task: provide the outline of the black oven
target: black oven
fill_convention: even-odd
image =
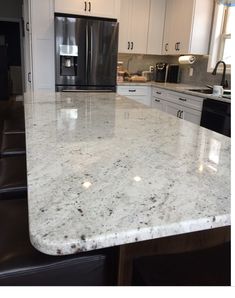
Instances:
[[[205,99],[203,102],[203,106],[201,120],[201,126],[222,134],[226,136],[231,137],[231,105],[229,102],[225,102],[217,100],[209,99]]]

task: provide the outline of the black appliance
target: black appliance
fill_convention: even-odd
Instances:
[[[180,69],[179,65],[173,64],[171,64],[170,66],[169,64],[167,78],[167,82],[172,83],[179,83],[180,81]]]
[[[82,91],[86,90],[107,91],[116,91],[116,78],[117,64],[118,42],[118,25],[117,20],[112,20],[64,15],[65,14],[55,14],[55,40],[56,62],[56,91]]]
[[[157,63],[155,69],[155,81],[158,82],[165,82],[166,80],[167,72],[168,68],[168,64],[166,63]]]
[[[203,102],[203,106],[201,120],[201,126],[222,134],[226,136],[231,137],[231,104],[228,102],[219,101],[211,99],[205,99]]]

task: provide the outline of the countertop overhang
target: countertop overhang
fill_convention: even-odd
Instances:
[[[185,233],[221,227],[230,225],[230,139],[224,136],[162,112],[145,106],[113,93],[52,93],[48,95],[42,93],[41,95],[28,95],[25,99],[25,112],[27,159],[29,221],[30,239],[35,248],[48,255],[65,255],[102,248]]]

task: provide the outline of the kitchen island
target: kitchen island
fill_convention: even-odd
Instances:
[[[31,243],[41,252],[51,255],[64,255],[170,236],[228,226],[230,225],[230,139],[224,136],[162,112],[145,106],[113,93],[53,93],[49,95],[28,95],[25,99],[25,113],[27,156],[29,223]]]

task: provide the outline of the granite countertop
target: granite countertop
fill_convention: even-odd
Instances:
[[[224,136],[162,112],[148,107],[113,93],[53,93],[34,96],[28,95],[25,100],[29,222],[30,239],[35,248],[44,253],[51,255],[64,255],[129,243],[230,225],[230,139]]]
[[[203,98],[209,98],[220,101],[231,103],[231,99],[225,97],[221,97],[215,96],[212,94],[205,94],[198,92],[193,91],[189,91],[189,89],[209,89],[205,86],[198,85],[194,85],[179,83],[163,83],[151,81],[147,82],[122,82],[118,83],[118,86],[126,86],[130,85],[141,86],[146,86],[157,87],[168,90],[172,91],[179,92],[186,94]]]

